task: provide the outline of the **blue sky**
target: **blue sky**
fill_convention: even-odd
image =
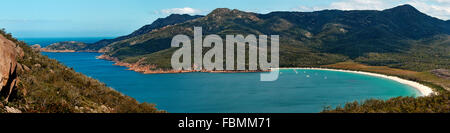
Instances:
[[[381,10],[404,4],[411,4],[421,11],[438,18],[446,20],[450,19],[450,0],[162,0],[160,1],[146,0],[45,0],[10,0],[2,2],[0,21],[0,28],[4,28],[18,37],[113,37],[128,34],[142,26],[148,24],[161,17],[164,17],[172,13],[176,13],[199,14],[204,15],[214,9],[223,7],[261,13],[267,13],[273,11],[313,11],[327,9],[356,10],[369,9]]]

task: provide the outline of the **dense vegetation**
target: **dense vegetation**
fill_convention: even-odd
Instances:
[[[408,42],[411,44],[410,49],[401,53],[368,53],[363,56],[356,58],[355,60],[362,63],[377,66],[387,66],[395,68],[407,69],[417,71],[424,71],[441,68],[442,69],[450,69],[450,35],[442,35],[415,41]]]
[[[448,69],[450,60],[450,23],[434,18],[422,13],[410,5],[405,5],[382,11],[350,11],[328,10],[313,12],[274,12],[266,14],[259,14],[227,9],[216,9],[206,16],[189,17],[189,15],[182,17],[169,17],[159,19],[152,24],[144,27],[126,37],[120,37],[98,45],[92,45],[109,56],[116,57],[121,61],[129,63],[135,63],[143,58],[142,65],[155,65],[163,69],[170,69],[170,58],[175,49],[170,49],[170,43],[173,36],[180,34],[193,35],[193,26],[202,27],[204,35],[217,34],[224,38],[228,34],[241,34],[246,35],[251,34],[280,35],[280,66],[284,67],[307,66],[317,66],[345,61],[350,59],[362,63],[372,65],[383,65],[391,67],[419,71],[423,71],[442,68]]]
[[[118,112],[123,113],[130,112],[145,112],[149,113],[164,112],[162,111],[158,111],[153,104],[143,103],[139,103],[134,99],[124,95],[106,86],[102,83],[96,80],[76,72],[72,69],[65,66],[54,60],[40,54],[39,51],[35,51],[23,42],[13,38],[11,34],[7,34],[4,30],[0,30],[0,34],[19,45],[25,53],[23,58],[18,59],[18,63],[20,63],[22,67],[18,74],[19,82],[16,88],[7,101],[2,100],[0,104],[0,112],[5,112],[4,107],[7,106],[21,110],[23,112],[35,112],[44,113],[57,112],[61,113],[80,112]]]
[[[399,97],[390,99],[385,101],[383,100],[372,99],[359,103],[357,101],[350,103],[345,104],[343,107],[338,107],[334,109],[330,107],[327,108],[322,112],[327,113],[450,113],[450,98],[449,100],[450,95],[449,91],[441,91],[443,92],[439,95],[424,97],[412,98],[414,97]]]

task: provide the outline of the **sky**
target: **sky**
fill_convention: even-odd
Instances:
[[[38,0],[6,0],[1,2],[0,28],[4,28],[15,36],[21,38],[30,37],[34,38],[45,37],[114,37],[128,34],[141,27],[152,22],[158,18],[165,17],[173,13],[182,14],[193,14],[205,15],[216,8],[227,8],[260,13],[268,13],[272,11],[298,11],[307,12],[328,9],[353,10],[382,10],[405,4],[410,4],[426,14],[445,20],[450,20],[450,0]]]

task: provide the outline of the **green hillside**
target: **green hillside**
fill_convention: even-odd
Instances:
[[[251,34],[280,35],[280,67],[305,66],[318,66],[351,60],[370,65],[384,65],[392,67],[420,71],[424,71],[441,68],[450,70],[450,51],[450,24],[445,21],[425,15],[410,5],[405,5],[381,11],[351,11],[329,10],[310,12],[274,12],[266,14],[259,14],[221,8],[215,10],[206,16],[184,21],[171,25],[166,25],[151,31],[132,37],[111,42],[100,49],[100,51],[123,62],[132,63],[142,60],[140,65],[154,65],[162,69],[170,69],[170,58],[175,49],[169,48],[172,37],[178,34],[185,34],[193,37],[193,26],[202,27],[204,35],[217,34],[224,38],[228,34],[241,34],[246,35]]]

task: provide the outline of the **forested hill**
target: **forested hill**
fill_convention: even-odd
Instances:
[[[104,46],[99,50],[107,55],[127,63],[138,63],[142,65],[154,65],[162,69],[170,69],[170,58],[175,49],[170,47],[171,38],[178,34],[192,35],[194,26],[203,27],[203,34],[217,34],[223,36],[227,34],[251,34],[280,35],[280,62],[282,67],[305,66],[317,66],[351,60],[370,65],[381,65],[418,71],[423,71],[441,68],[450,69],[450,23],[427,15],[408,5],[404,5],[381,11],[369,10],[342,11],[338,10],[327,10],[312,12],[274,12],[266,14],[260,14],[222,8],[216,9],[206,16],[184,21],[174,24],[166,25],[141,34],[116,41],[112,40],[100,45],[92,45],[92,47]]]

